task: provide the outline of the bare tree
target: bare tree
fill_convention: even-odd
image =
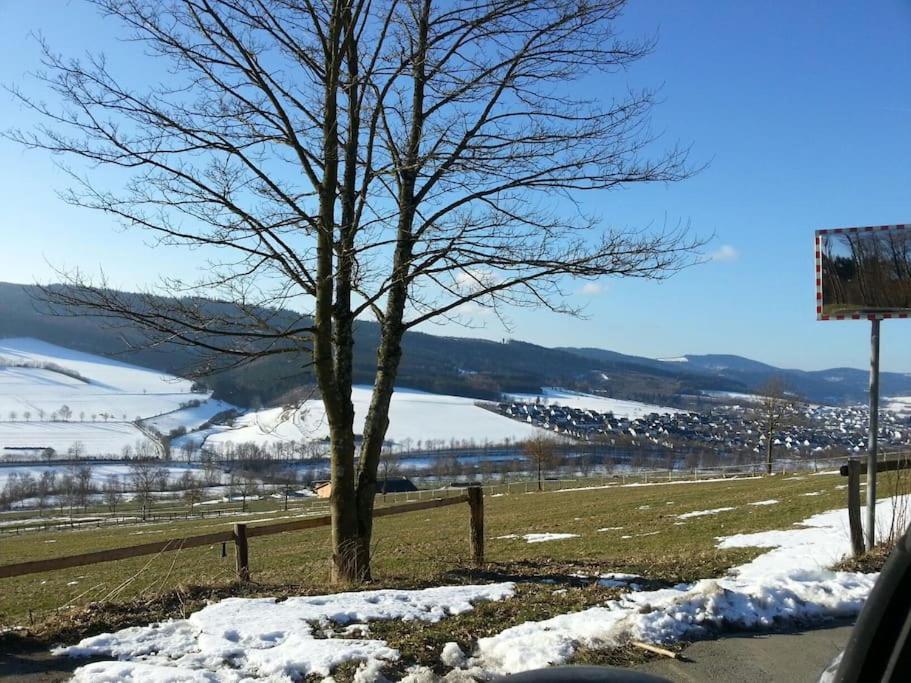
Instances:
[[[767,474],[771,475],[773,468],[773,452],[776,435],[789,426],[796,424],[798,413],[797,409],[798,403],[797,399],[786,391],[783,381],[777,377],[773,377],[758,390],[759,400],[751,412],[754,420],[759,426],[765,441]]]
[[[62,475],[59,488],[59,500],[61,513],[64,507],[68,507],[70,516],[72,516],[73,508],[77,504],[78,494],[78,485],[74,473],[67,472]]]
[[[128,36],[171,67],[165,84],[135,69],[123,79],[101,56],[69,61],[45,45],[44,72],[37,79],[52,90],[61,106],[14,91],[46,123],[36,130],[8,133],[23,144],[123,172],[123,187],[106,187],[74,167],[70,202],[109,213],[130,229],[147,229],[163,243],[208,248],[225,257],[195,283],[172,279],[141,295],[125,295],[77,273],[66,274],[70,288],[47,287],[44,295],[58,310],[132,321],[145,329],[148,343],[186,344],[208,353],[202,370],[284,353],[309,353],[326,412],[331,441],[333,577],[342,582],[370,578],[369,555],[378,466],[405,332],[431,320],[471,321],[473,312],[485,309],[504,319],[508,307],[538,307],[573,314],[580,310],[566,295],[571,278],[625,277],[663,278],[692,262],[697,243],[683,231],[648,232],[605,229],[575,201],[580,193],[685,178],[690,171],[684,149],[656,150],[647,122],[654,94],[635,90],[600,99],[591,92],[654,48],[651,40],[622,38],[615,27],[626,0],[392,0],[315,3],[289,0],[94,0],[103,12],[126,27]],[[373,391],[357,460],[351,383],[355,320],[372,315],[381,325]],[[278,310],[290,301],[311,306],[308,316]],[[164,301],[156,292],[182,293],[181,299]]]
[[[537,479],[538,491],[543,491],[543,475],[545,471],[553,466],[555,459],[557,442],[555,438],[548,434],[543,433],[534,436],[524,442],[523,446],[523,450],[534,466],[537,473]]]
[[[179,483],[182,493],[183,499],[187,506],[187,518],[193,512],[193,508],[198,505],[202,498],[202,485],[200,480],[191,472],[188,470],[182,473]]]
[[[41,514],[47,506],[48,498],[56,491],[56,472],[53,470],[44,470],[41,474],[36,489],[37,506]]]
[[[118,476],[116,475],[109,478],[103,485],[102,499],[104,504],[108,509],[112,515],[116,513],[117,507],[122,503],[123,499],[122,485]]]
[[[86,448],[84,443],[80,441],[74,441],[67,450],[67,457],[70,459],[78,459],[83,457],[86,453]]]
[[[94,490],[94,486],[92,482],[92,468],[86,465],[74,466],[71,471],[75,484],[73,492],[73,504],[86,510],[90,496]]]
[[[398,470],[399,457],[392,446],[388,444],[382,448],[380,455],[380,462],[379,467],[383,484],[382,488],[384,499],[388,488],[388,483],[390,475],[395,475]]]
[[[153,462],[140,461],[130,465],[130,483],[135,496],[136,503],[139,507],[141,519],[146,520],[154,501],[154,492],[160,489],[163,480],[167,481],[167,469],[157,467]]]
[[[248,497],[252,497],[257,495],[259,488],[257,477],[254,472],[248,471],[244,471],[241,476],[241,481],[238,490],[241,497],[242,507],[242,512],[247,512],[247,501]]]

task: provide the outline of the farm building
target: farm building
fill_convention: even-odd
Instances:
[[[377,494],[382,494],[417,491],[417,488],[411,480],[406,477],[391,477],[377,481]],[[330,497],[332,488],[330,481],[320,481],[313,484],[311,488],[318,497],[324,499]]]

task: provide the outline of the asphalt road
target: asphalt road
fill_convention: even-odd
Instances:
[[[822,672],[847,643],[852,625],[841,622],[828,627],[782,633],[733,635],[713,640],[693,643],[683,652],[684,660],[658,659],[635,668],[666,678],[675,683],[699,682],[726,683],[741,683],[745,681],[752,683],[815,683]],[[27,683],[54,683],[67,680],[75,668],[93,660],[80,660],[53,656],[43,649],[12,653],[0,653],[0,680]]]
[[[702,682],[710,681],[714,683],[737,682],[815,683],[823,671],[845,646],[853,625],[841,622],[828,627],[782,633],[733,635],[713,640],[696,642],[684,649],[682,661],[668,659],[654,660],[635,668],[669,679],[675,683]]]

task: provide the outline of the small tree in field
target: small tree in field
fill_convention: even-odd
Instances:
[[[47,506],[48,498],[56,491],[56,472],[52,470],[44,470],[38,480],[36,491],[37,504],[39,512],[43,512]]]
[[[799,402],[793,395],[786,392],[784,384],[780,378],[775,377],[770,380],[758,390],[759,401],[751,412],[754,420],[759,426],[765,440],[767,474],[771,475],[773,470],[773,459],[775,435],[784,429],[797,423],[799,418],[798,408]]]
[[[525,441],[523,445],[523,451],[536,469],[538,491],[543,491],[543,476],[545,471],[552,467],[555,461],[557,442],[555,438],[547,434],[543,433]]]
[[[384,497],[388,488],[389,476],[397,474],[399,458],[397,453],[395,453],[394,448],[390,445],[386,445],[381,452],[380,461],[380,473],[382,478]]]
[[[368,580],[378,468],[406,332],[433,320],[465,321],[482,309],[503,317],[511,306],[578,314],[570,280],[606,277],[663,278],[692,262],[696,242],[679,230],[642,232],[604,227],[599,217],[581,210],[580,194],[682,179],[690,173],[684,149],[656,150],[648,119],[654,94],[610,85],[611,78],[651,51],[652,40],[622,37],[617,26],[626,0],[356,0],[318,3],[281,0],[95,0],[101,11],[125,28],[126,36],[169,69],[166,80],[134,67],[121,74],[103,57],[69,61],[47,47],[41,79],[58,101],[16,93],[46,123],[36,131],[9,133],[24,144],[86,162],[92,169],[67,196],[73,203],[107,212],[131,230],[146,230],[165,243],[216,250],[224,259],[206,268],[198,282],[167,280],[162,292],[188,295],[165,303],[155,291],[132,297],[74,274],[69,288],[47,287],[44,295],[59,310],[128,319],[146,330],[149,344],[186,344],[203,351],[214,364],[242,364],[276,354],[305,354],[310,357],[330,433],[332,574],[339,582]],[[353,401],[355,320],[372,315],[379,327],[371,399],[357,446]],[[123,185],[104,186],[115,174],[95,171],[99,166],[119,171]],[[277,310],[291,302],[308,307],[304,315]],[[214,305],[199,297],[221,297],[233,306]]]
[[[102,499],[104,504],[112,515],[116,513],[118,506],[122,503],[123,499],[122,485],[118,476],[114,475],[107,480],[103,486]]]
[[[159,467],[151,462],[141,461],[130,465],[130,486],[134,493],[136,502],[139,507],[141,519],[145,520],[151,511],[154,500],[154,492],[160,489],[162,480],[167,481],[167,470]]]
[[[179,481],[179,485],[182,491],[182,496],[187,508],[186,517],[192,514],[195,506],[197,506],[202,499],[202,485],[200,480],[191,471],[184,471],[181,476]]]

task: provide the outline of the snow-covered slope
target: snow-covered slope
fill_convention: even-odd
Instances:
[[[62,455],[77,441],[83,445],[84,454],[89,456],[120,455],[123,448],[146,440],[145,434],[132,423],[136,419],[155,418],[146,423],[165,433],[180,426],[193,430],[213,415],[232,407],[222,402],[209,400],[209,394],[193,393],[190,381],[161,372],[27,338],[0,339],[0,457],[9,456],[11,449],[30,448],[52,448]],[[202,402],[198,407],[184,408],[191,401]]]
[[[188,431],[192,431],[197,429],[217,414],[236,409],[236,407],[226,402],[215,399],[210,399],[197,406],[188,407],[144,420],[144,424],[155,429],[163,434],[168,434],[174,430],[182,427]]]
[[[500,443],[507,439],[522,439],[539,432],[537,428],[478,407],[474,399],[421,392],[416,390],[399,388],[395,391],[391,403],[387,439],[401,445],[417,446],[418,440],[426,444],[444,442],[446,446],[453,440],[464,443],[472,441],[478,444],[485,442]],[[310,441],[328,436],[328,427],[322,400],[309,400],[297,411],[274,408],[247,414],[236,421],[236,428],[211,434],[206,441],[206,445],[219,446],[229,442],[239,443],[248,442],[267,444],[279,441]],[[358,433],[368,409],[372,388],[367,386],[354,386],[353,397]]]
[[[666,414],[678,413],[678,409],[633,401],[617,399],[579,392],[575,392],[559,388],[545,387],[542,394],[512,394],[508,397],[517,401],[533,403],[539,400],[544,403],[597,411],[601,413],[611,412],[617,417],[623,417],[634,419],[653,413]]]
[[[90,420],[93,414],[107,413],[117,420],[131,420],[176,410],[184,403],[194,398],[209,398],[191,392],[191,383],[187,380],[102,357],[75,351],[34,339],[0,339],[0,418],[8,419],[10,411],[16,411],[21,419],[23,412],[29,411],[33,420],[39,419],[42,411],[46,418],[66,404],[73,411],[72,419],[79,419],[81,412]],[[61,369],[79,376],[71,376],[55,370],[36,367],[16,367],[29,364]]]

